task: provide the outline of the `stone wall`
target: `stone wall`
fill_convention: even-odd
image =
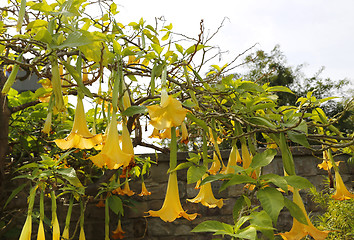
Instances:
[[[148,210],[159,210],[164,200],[168,176],[166,173],[169,166],[169,155],[158,154],[158,166],[152,166],[150,175],[145,181],[148,190],[153,193],[149,196],[140,197],[136,195],[129,198],[134,201],[135,207],[125,206],[125,215],[122,222],[122,227],[125,232],[125,239],[141,239],[162,240],[166,239],[170,240],[203,239],[212,239],[216,237],[209,234],[194,234],[189,232],[198,224],[206,220],[216,220],[228,223],[232,223],[232,211],[234,203],[237,198],[243,191],[243,186],[240,185],[231,187],[218,194],[219,182],[211,184],[216,198],[225,198],[224,205],[221,209],[218,208],[210,209],[199,204],[190,203],[185,200],[188,198],[194,198],[199,191],[194,189],[195,184],[187,184],[186,177],[186,170],[182,170],[178,172],[179,187],[181,202],[184,209],[191,213],[199,213],[198,217],[193,221],[189,221],[185,219],[178,219],[171,223],[163,222],[160,218],[152,217],[145,217]],[[311,152],[304,148],[292,148],[297,174],[305,177],[313,183],[319,190],[323,188],[323,181],[326,176],[326,172],[317,168],[317,164],[322,161],[313,156]],[[98,208],[92,204],[87,207],[85,219],[86,233],[86,239],[90,240],[103,239],[104,233],[104,208]],[[340,166],[341,173],[343,180],[347,185],[351,191],[354,178],[354,169],[349,167],[344,161]],[[281,175],[283,174],[281,156],[278,154],[271,164],[263,169],[263,174],[274,173]],[[289,230],[291,227],[292,218],[288,212],[282,210],[278,223],[277,228],[283,230]],[[303,194],[303,199],[306,207],[311,214],[316,214],[319,210],[310,200],[306,194]],[[141,192],[141,184],[137,182],[131,185],[131,189],[137,193]],[[111,213],[111,230],[115,230],[115,223],[117,218],[114,213]],[[178,153],[178,158],[179,162],[184,162],[189,153]],[[228,159],[229,151],[222,151],[222,157],[226,164]],[[348,156],[339,156],[336,160],[340,159],[345,160]],[[59,218],[65,219],[65,210]],[[150,154],[151,159],[155,160],[155,154]]]

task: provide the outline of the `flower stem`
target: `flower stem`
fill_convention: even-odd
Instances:
[[[176,131],[176,127],[171,127],[171,135],[170,152],[170,169],[175,169],[177,166],[177,142]]]
[[[109,203],[108,201],[109,197],[107,197],[105,201],[105,240],[109,240],[109,219],[110,221],[109,216]]]

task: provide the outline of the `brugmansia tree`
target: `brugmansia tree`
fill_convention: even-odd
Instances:
[[[134,154],[134,147],[143,146],[170,154],[169,180],[164,203],[160,210],[149,210],[148,215],[170,222],[181,217],[191,220],[197,218],[197,213],[186,213],[179,200],[177,174],[180,169],[188,168],[188,183],[196,183],[201,192],[191,202],[199,202],[208,207],[223,207],[223,200],[214,198],[210,184],[214,181],[223,181],[220,190],[244,183],[248,191],[237,199],[234,209],[234,225],[213,221],[206,221],[197,226],[192,232],[211,232],[236,238],[257,239],[257,231],[273,240],[279,213],[285,206],[294,218],[293,227],[289,232],[279,234],[285,239],[300,239],[308,234],[317,239],[325,239],[328,232],[319,230],[311,224],[298,190],[310,187],[311,183],[296,174],[290,145],[302,145],[314,151],[323,151],[325,158],[335,169],[336,191],[332,198],[343,200],[354,197],[344,185],[333,159],[331,149],[352,155],[354,147],[354,137],[352,132],[341,133],[334,125],[338,119],[326,117],[320,105],[332,98],[318,99],[309,92],[291,105],[279,105],[278,93],[293,93],[286,86],[271,86],[267,83],[238,79],[229,74],[242,54],[229,63],[221,66],[212,65],[204,77],[202,73],[208,62],[219,53],[209,43],[211,39],[204,34],[204,25],[201,21],[199,34],[194,38],[173,32],[173,25],[158,20],[153,26],[142,20],[124,25],[119,22],[118,6],[112,1],[71,0],[41,1],[12,0],[7,6],[1,7],[0,36],[1,96],[0,169],[3,177],[16,168],[16,178],[25,178],[29,180],[16,188],[7,201],[6,206],[23,188],[30,188],[27,218],[19,239],[31,239],[32,211],[36,196],[40,195],[40,226],[37,239],[44,239],[44,198],[50,196],[52,209],[51,227],[53,239],[70,239],[70,218],[74,201],[79,202],[81,211],[79,237],[85,240],[84,223],[85,206],[92,196],[100,200],[98,206],[105,206],[106,220],[105,240],[110,238],[109,219],[109,209],[113,210],[119,217],[117,229],[112,232],[114,239],[122,238],[124,233],[120,218],[124,215],[121,195],[134,195],[129,186],[129,180],[134,176],[144,179],[152,162]],[[42,86],[33,93],[20,94],[11,88],[14,82],[24,80],[17,74],[21,68],[26,76],[37,75]],[[34,125],[30,132],[37,133],[24,138],[20,134],[10,139],[11,153],[8,146],[9,126],[12,132],[24,125],[23,114],[41,119],[42,126]],[[63,233],[61,233],[57,216],[57,195],[68,198],[69,208]],[[272,161],[277,152],[275,148],[281,151],[284,175],[262,174],[262,169]],[[146,120],[151,124],[151,138],[168,139],[169,147],[163,147],[149,142],[143,132],[143,124]],[[177,165],[177,147],[188,143],[185,148],[197,150],[187,162]],[[230,142],[232,150],[226,167],[221,158],[219,145],[222,140]],[[29,147],[22,155],[15,151],[19,143]],[[76,104],[75,111],[70,107],[69,96],[75,99]],[[89,101],[93,107],[86,114],[84,101]],[[141,195],[150,195],[143,181]],[[99,7],[102,14],[98,17],[93,15]],[[353,101],[349,101],[345,109],[353,108]],[[321,148],[312,148],[309,142],[317,144]],[[251,208],[257,201],[262,208]],[[286,194],[292,194],[293,201],[287,199]],[[266,150],[261,150],[257,145],[267,146]],[[30,107],[35,114],[25,113]],[[16,125],[16,121],[22,120],[23,125]],[[187,125],[191,131],[189,142]]]

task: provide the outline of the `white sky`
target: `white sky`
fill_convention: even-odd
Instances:
[[[127,24],[132,21],[138,21],[142,17],[153,26],[155,17],[164,16],[167,22],[173,24],[173,30],[190,36],[197,37],[200,20],[204,18],[205,29],[214,32],[224,18],[229,17],[213,44],[220,46],[222,50],[230,51],[224,60],[228,60],[240,53],[254,44],[258,43],[257,47],[268,52],[278,43],[281,50],[287,58],[290,65],[294,66],[304,63],[308,64],[304,71],[309,77],[316,73],[322,65],[326,67],[321,77],[329,77],[335,80],[346,78],[350,79],[354,86],[354,13],[354,0],[348,0],[221,0],[217,1],[205,0],[180,0],[176,1],[156,0],[116,0],[119,12],[117,21]]]

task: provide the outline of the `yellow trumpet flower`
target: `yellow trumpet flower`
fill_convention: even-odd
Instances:
[[[219,147],[218,148],[219,141],[214,138],[214,136],[213,132],[211,128],[209,128],[209,131],[210,139],[209,139],[212,143],[214,145],[215,151],[213,155],[213,161],[212,165],[208,171],[209,171],[209,173],[214,175],[220,170],[220,173],[224,172],[226,169],[226,168],[222,160],[220,152]],[[218,137],[217,139],[219,139]],[[221,170],[219,169],[221,168]]]
[[[85,228],[81,227],[79,236],[79,240],[86,240],[85,236],[84,229]]]
[[[154,129],[152,133],[149,137],[150,138],[167,139],[165,138],[171,139],[171,128],[166,129],[162,132],[160,134],[160,131],[155,128]],[[179,136],[179,132],[177,130],[176,134],[177,138]]]
[[[59,224],[56,213],[53,220],[52,218],[53,237],[52,239],[55,240],[60,240],[60,229]]]
[[[131,196],[135,194],[130,188],[129,186],[129,182],[127,181],[126,181],[123,188],[119,194],[122,195],[126,195]]]
[[[134,155],[133,145],[131,140],[129,131],[125,123],[123,123],[122,126],[122,151],[126,153]]]
[[[331,169],[333,167],[332,163],[329,159],[328,153],[327,151],[323,151],[323,161],[322,163],[317,165],[319,169],[322,169],[327,171]],[[336,166],[338,167],[340,163],[340,161],[336,161],[338,162],[335,162]]]
[[[146,196],[151,195],[151,192],[148,191],[144,182],[142,182],[142,189],[140,194],[137,195],[142,196]]]
[[[112,238],[115,239],[123,239],[124,237],[124,235],[122,235],[126,232],[124,231],[123,230],[121,226],[121,221],[119,218],[118,222],[117,227],[114,231],[111,232],[113,233]]]
[[[293,202],[297,204],[300,207],[304,214],[307,220],[308,225],[303,224],[299,222],[294,218],[293,221],[293,225],[290,231],[285,233],[280,233],[281,237],[286,240],[300,240],[304,237],[308,235],[312,236],[315,240],[322,240],[326,239],[327,235],[328,235],[329,231],[321,231],[314,227],[309,218],[307,214],[298,189],[295,189],[293,193]]]
[[[248,150],[247,145],[243,144],[241,144],[241,148],[243,163],[243,168],[245,169],[249,168],[250,165],[252,161],[252,157]]]
[[[207,207],[211,208],[215,208],[216,206],[220,208],[223,206],[223,199],[216,199],[213,194],[211,186],[211,184],[210,182],[200,186],[200,190],[198,194],[195,198],[191,199],[187,199],[187,201],[195,203],[197,203],[201,202],[201,204]],[[203,179],[207,176],[209,175],[205,174],[203,177]]]
[[[79,97],[77,97],[77,104],[76,108],[74,121],[72,130],[69,135],[66,139],[60,139],[54,140],[58,147],[64,150],[71,149],[69,148],[89,149],[102,142],[102,134],[93,135],[87,127],[86,119],[82,99]]]
[[[331,162],[329,161],[323,160],[323,162],[322,163],[317,165],[319,169],[327,170],[327,171],[331,169],[333,166]],[[338,162],[335,162],[338,167],[340,163],[340,162],[341,161],[336,161]]]
[[[234,166],[238,165],[236,164],[242,162],[242,160],[236,145],[234,145],[231,150],[229,157],[228,163],[226,168],[225,171],[221,172],[224,174],[234,173],[235,171],[236,170],[232,167]]]
[[[331,196],[334,199],[342,201],[343,200],[353,199],[354,198],[354,194],[350,193],[347,189],[338,171],[335,171],[336,190],[335,194]]]
[[[185,123],[183,122],[182,121],[181,127],[182,137],[181,142],[185,144],[187,144],[189,142],[188,131]]]
[[[134,156],[132,154],[126,153],[122,151],[119,145],[119,137],[117,127],[116,113],[113,113],[112,118],[109,124],[107,136],[106,141],[100,153],[94,156],[90,157],[90,158],[95,165],[99,167],[107,166],[107,168],[112,169],[117,169],[122,166],[127,167]]]
[[[52,121],[52,111],[50,111],[47,115],[44,126],[43,127],[42,132],[48,134],[50,133]]]
[[[182,107],[182,105],[178,100],[173,98],[172,96],[168,96],[166,100],[162,98],[161,99],[161,103],[162,104],[158,105],[147,106],[148,111],[151,119],[150,124],[154,126],[157,130],[161,130],[180,126],[185,118],[188,111]]]
[[[69,239],[69,228],[66,226],[65,225],[62,235],[62,239],[65,239],[63,240]]]
[[[221,166],[220,160],[219,160],[217,155],[214,151],[213,156],[213,162],[211,166],[208,171],[209,171],[209,173],[214,175],[217,174],[218,171],[220,170]]]
[[[32,227],[32,216],[29,214],[28,214],[24,225],[22,229],[21,234],[19,240],[29,240],[31,239]]]
[[[37,240],[45,240],[45,234],[44,229],[43,222],[44,221],[40,220],[39,228],[38,229]]]
[[[179,194],[178,189],[177,172],[174,172],[170,173],[169,178],[166,195],[165,198],[163,205],[161,209],[157,211],[153,211],[153,210],[148,211],[149,216],[156,217],[160,217],[163,221],[168,222],[172,222],[177,218],[183,217],[187,219],[188,220],[193,220],[197,217],[197,213],[193,214],[188,214],[184,211],[180,202]]]
[[[126,90],[123,95],[122,101],[123,99],[123,104],[124,110],[125,110],[131,106],[131,101],[129,95],[128,90]]]

